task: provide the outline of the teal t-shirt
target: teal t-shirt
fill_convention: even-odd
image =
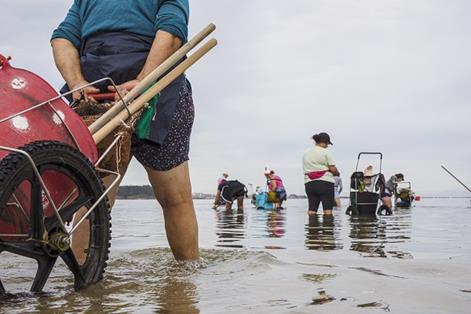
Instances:
[[[158,30],[162,30],[180,38],[182,42],[186,42],[188,34],[189,4],[189,0],[75,0],[68,12],[64,20],[53,33],[51,39],[60,38],[64,38],[73,43],[75,47],[79,48],[83,40],[88,38],[94,34],[102,32],[128,32],[143,36],[154,37]]]

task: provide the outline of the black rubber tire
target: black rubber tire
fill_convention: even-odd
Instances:
[[[349,205],[351,206],[348,206],[346,211],[345,214],[351,216],[353,215],[353,206]]]
[[[61,142],[51,141],[37,141],[20,148],[30,155],[39,169],[57,169],[76,182],[80,182],[84,194],[92,198],[92,205],[104,192],[103,184],[91,162],[78,150]],[[88,218],[90,223],[90,245],[85,263],[81,267],[86,284],[75,288],[83,288],[102,279],[108,261],[111,235],[110,207],[106,196],[95,209]],[[11,153],[0,161],[0,212],[4,207],[6,203],[19,184],[32,175],[31,165],[24,155],[17,153]]]
[[[387,206],[383,205],[381,205],[378,209],[377,213],[379,214],[377,215],[384,216],[389,216],[393,214],[392,209]]]

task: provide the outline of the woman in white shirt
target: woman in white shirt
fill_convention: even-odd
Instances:
[[[332,144],[330,137],[327,133],[322,132],[312,137],[315,142],[315,146],[305,151],[303,158],[303,165],[305,184],[305,188],[309,203],[308,215],[316,215],[320,203],[322,202],[323,211],[324,215],[332,215],[332,209],[335,205],[334,188],[334,176],[339,174],[332,156],[327,147]]]

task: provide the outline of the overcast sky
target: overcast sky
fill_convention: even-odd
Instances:
[[[471,42],[470,0],[289,0],[192,0],[191,5],[190,34],[194,34],[211,21],[219,27],[214,34],[220,46],[187,73],[193,86],[197,116],[193,129],[190,162],[194,192],[214,192],[217,179],[223,171],[247,184],[262,185],[264,168],[267,164],[282,177],[289,193],[304,193],[301,159],[304,150],[312,145],[310,138],[314,133],[325,131],[331,135],[333,156],[345,182],[354,169],[358,151],[381,151],[384,155],[384,171],[387,176],[402,171],[419,194],[453,193],[457,195],[469,195],[439,168],[443,163],[471,186],[471,123]],[[56,0],[30,1],[2,1],[2,17],[0,21],[0,53],[13,56],[13,65],[35,71],[58,89],[62,83],[53,63],[49,43],[50,33],[64,17],[72,1]],[[124,184],[147,184],[145,173],[137,162],[133,163],[124,180]]]

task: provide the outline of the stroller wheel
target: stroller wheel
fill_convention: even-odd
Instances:
[[[392,215],[393,212],[392,211],[388,206],[382,205],[381,205],[378,210],[378,214],[382,216],[388,216]]]
[[[353,206],[350,205],[350,207],[349,205],[346,211],[345,214],[351,216],[353,213]]]

